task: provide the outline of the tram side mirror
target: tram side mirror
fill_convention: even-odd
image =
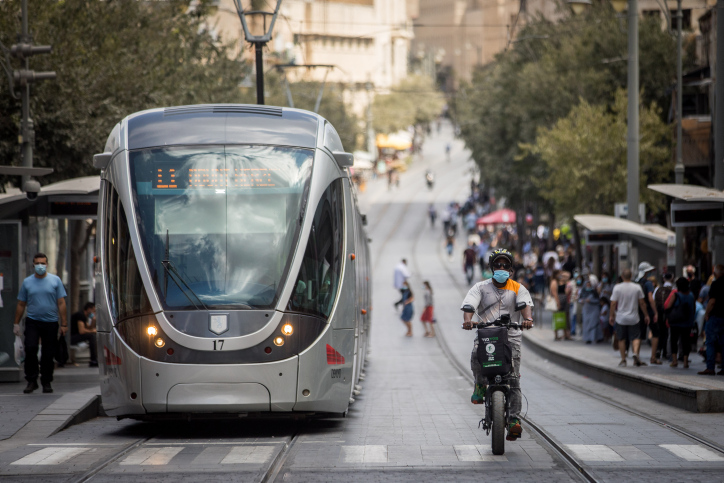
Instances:
[[[351,153],[347,153],[342,151],[333,151],[333,155],[339,167],[343,169],[345,168],[352,167],[354,163],[354,157]]]
[[[473,306],[467,304],[462,307],[462,311],[466,313],[475,313],[475,310]]]
[[[93,155],[93,165],[95,168],[103,170],[106,169],[110,162],[112,157],[112,153],[108,152]]]
[[[526,306],[527,304],[523,302],[516,304],[515,311],[517,312],[523,310]]]

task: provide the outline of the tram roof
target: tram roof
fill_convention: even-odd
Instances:
[[[162,108],[139,112],[128,117],[128,149],[135,149],[169,145],[212,144],[262,144],[292,146],[311,148],[316,148],[319,122],[323,118],[311,112],[295,109],[267,106],[235,104],[206,104]]]

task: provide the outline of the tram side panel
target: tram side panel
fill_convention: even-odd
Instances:
[[[358,323],[356,265],[364,260],[356,255],[355,237],[355,213],[350,191],[349,180],[345,179],[344,190],[345,210],[345,228],[344,267],[338,302],[330,321],[330,326],[318,341],[299,355],[299,372],[297,388],[297,401],[294,411],[343,412],[347,409],[354,379],[356,334]],[[356,259],[352,260],[351,254],[355,254]]]

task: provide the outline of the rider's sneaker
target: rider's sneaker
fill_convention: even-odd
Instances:
[[[484,385],[476,384],[474,392],[471,397],[471,404],[484,404],[486,387]]]
[[[522,432],[522,427],[520,423],[519,419],[513,419],[508,425],[508,434],[505,440],[511,441],[515,441],[521,436]]]

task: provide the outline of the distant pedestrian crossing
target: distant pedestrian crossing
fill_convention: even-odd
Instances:
[[[149,443],[129,453],[118,464],[125,467],[158,467],[176,464],[205,465],[262,465],[270,463],[281,448],[282,443],[257,444],[205,442],[177,444]],[[724,455],[699,445],[681,445],[671,444],[634,446],[630,445],[589,445],[571,444],[564,447],[578,460],[585,463],[603,462],[652,461],[675,461],[724,463]],[[384,445],[340,445],[338,463],[342,465],[380,463],[404,463],[404,457],[400,458],[391,447]],[[73,459],[87,454],[91,448],[79,446],[47,446],[10,463],[17,466],[34,466],[74,464]],[[445,457],[450,462],[454,461],[466,463],[507,462],[507,456],[493,456],[488,445],[453,445],[426,448],[436,459]],[[199,452],[198,445],[206,446]]]

